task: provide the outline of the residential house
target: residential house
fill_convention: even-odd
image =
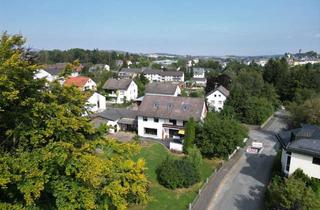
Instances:
[[[145,69],[143,72],[144,76],[151,82],[184,82],[184,72],[180,71],[167,71],[152,69]]]
[[[186,122],[192,117],[197,121],[201,121],[206,117],[207,110],[204,99],[200,98],[182,97],[163,96],[157,95],[145,95],[143,100],[138,110],[138,135],[144,137],[159,139],[179,139],[183,137],[185,132],[185,128]]]
[[[139,68],[123,68],[118,72],[118,76],[119,78],[132,79],[140,75],[143,71],[143,69]]]
[[[203,68],[193,68],[193,78],[205,78],[205,69]]]
[[[194,86],[202,87],[206,87],[207,79],[205,78],[198,78],[192,77],[194,78],[191,78],[189,82]]]
[[[145,90],[145,95],[160,95],[173,96],[177,96],[181,94],[181,90],[179,86],[179,85],[173,83],[163,82],[156,82],[147,84]]]
[[[119,79],[109,78],[102,87],[107,93],[111,103],[122,103],[136,99],[138,95],[138,88],[135,82],[131,79]]]
[[[282,148],[281,162],[282,168],[285,174],[289,176],[293,173],[298,169],[302,169],[304,173],[310,177],[320,179],[320,127],[312,125],[306,124],[299,128],[287,131],[283,131],[276,135],[279,142]]]
[[[113,108],[109,107],[104,110],[104,111],[94,114],[90,116],[91,120],[91,123],[93,123],[95,127],[99,127],[101,124],[105,124],[109,126],[109,132],[112,133],[122,130],[125,131],[133,131],[137,130],[137,115],[138,111],[124,108]]]
[[[96,65],[92,65],[89,69],[89,72],[102,71],[110,71],[110,66],[106,64],[94,64]]]
[[[68,63],[55,63],[57,64],[53,64],[47,65],[45,69],[44,70],[51,74],[53,76],[57,79],[59,76],[59,74],[63,72],[63,71],[66,67]],[[74,69],[73,70],[70,76],[74,77],[79,76],[79,74],[82,70],[85,67],[81,64]]]
[[[95,82],[91,79],[88,77],[82,76],[79,76],[75,77],[69,77],[64,83],[65,86],[74,86],[78,88],[79,90],[84,91],[96,91],[97,87]],[[96,92],[94,92],[88,96],[86,107],[88,111],[93,112],[100,112],[106,109],[106,98],[102,95]]]
[[[226,88],[221,85],[219,86],[207,94],[206,98],[208,103],[208,106],[213,110],[218,112],[222,110],[224,106],[224,104],[230,93],[229,92]]]
[[[72,86],[72,85],[77,87],[82,91],[91,90],[95,91],[97,89],[97,85],[96,84],[93,80],[88,77],[84,76],[78,76],[76,77],[69,77],[64,83],[64,85],[68,86]]]
[[[34,77],[34,79],[45,79],[49,82],[51,82],[55,80],[56,78],[48,72],[43,69],[38,69],[35,74]]]
[[[100,112],[106,109],[106,100],[105,96],[102,95],[96,92],[95,92],[88,98],[87,103],[87,107],[88,111],[93,112]]]

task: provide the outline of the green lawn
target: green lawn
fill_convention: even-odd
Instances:
[[[146,166],[148,169],[146,173],[149,180],[151,188],[150,193],[151,199],[146,206],[133,206],[128,209],[132,210],[136,210],[140,209],[149,210],[183,210],[187,209],[188,205],[194,198],[198,190],[201,186],[203,182],[197,184],[187,189],[181,189],[171,190],[164,187],[159,184],[157,180],[156,170],[160,163],[165,159],[169,152],[163,145],[156,143],[149,143],[141,149],[140,155],[136,158],[143,158],[146,162]],[[201,172],[202,180],[204,180],[211,175],[214,168],[217,163],[217,160],[204,160],[204,164],[201,168]],[[182,157],[176,156],[180,159]]]

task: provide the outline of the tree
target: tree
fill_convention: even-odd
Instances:
[[[320,126],[320,96],[316,98],[307,100],[301,105],[295,104],[297,103],[293,103],[289,106],[289,110],[292,114],[292,119],[295,126],[299,126],[302,123],[307,123]]]
[[[247,102],[247,106],[243,113],[242,119],[242,123],[243,122],[250,124],[255,124],[259,125],[265,121],[268,117],[270,117],[273,112],[273,107],[271,103],[266,99],[252,96],[251,98],[250,96]]]
[[[34,79],[34,75],[38,67],[34,62],[23,47],[24,39],[19,35],[10,36],[4,32],[0,41],[0,130],[0,209],[124,209],[131,203],[142,203],[148,200],[147,191],[148,183],[144,173],[144,160],[133,161],[132,157],[139,151],[139,146],[132,144],[122,144],[112,140],[103,138],[104,133],[93,128],[88,118],[83,116],[86,111],[86,96],[74,87],[62,87],[58,82],[50,83],[42,79]]]
[[[247,129],[243,127],[243,126],[233,119],[223,117],[216,113],[209,112],[204,122],[197,132],[196,140],[195,142],[197,146],[200,150],[203,155],[209,158],[216,157],[222,158],[226,158],[235,150],[237,146],[241,146],[243,144],[243,140],[247,135]]]
[[[195,135],[195,125],[196,123],[193,118],[190,118],[187,123],[186,128],[186,133],[184,139],[183,147],[184,153],[187,153],[189,148],[190,148],[194,145]]]
[[[307,210],[320,209],[320,202],[316,195],[316,193],[309,184],[310,180],[305,175],[301,176],[302,171],[298,169],[295,173],[288,178],[283,178],[277,175],[272,179],[271,183],[268,187],[266,196],[267,204],[268,209],[274,209],[274,210],[278,209],[291,210],[296,209]]]
[[[139,76],[134,79],[134,80],[138,87],[138,94],[139,96],[143,96],[145,91],[145,87],[149,82],[149,80],[142,74],[139,75]]]

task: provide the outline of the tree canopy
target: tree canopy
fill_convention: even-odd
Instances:
[[[124,209],[131,203],[142,203],[148,200],[147,191],[148,183],[144,173],[144,160],[134,161],[130,158],[139,151],[138,145],[119,143],[111,139],[105,139],[90,123],[88,118],[83,116],[86,110],[86,97],[77,88],[61,86],[58,82],[49,83],[43,79],[34,79],[34,74],[38,68],[28,50],[23,47],[25,41],[21,35],[15,35],[11,36],[5,33],[1,36],[0,45],[0,149],[1,154],[0,161],[0,209]]]

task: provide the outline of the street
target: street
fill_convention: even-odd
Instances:
[[[258,210],[263,208],[263,202],[264,194],[270,175],[272,169],[273,161],[275,157],[277,144],[274,134],[284,128],[286,125],[283,113],[277,112],[276,114],[263,129],[250,130],[249,135],[252,140],[262,142],[264,146],[263,151],[259,154],[248,154],[242,151],[241,157],[239,159],[230,169],[222,180],[210,199],[209,204],[207,204],[207,209],[214,210]]]

